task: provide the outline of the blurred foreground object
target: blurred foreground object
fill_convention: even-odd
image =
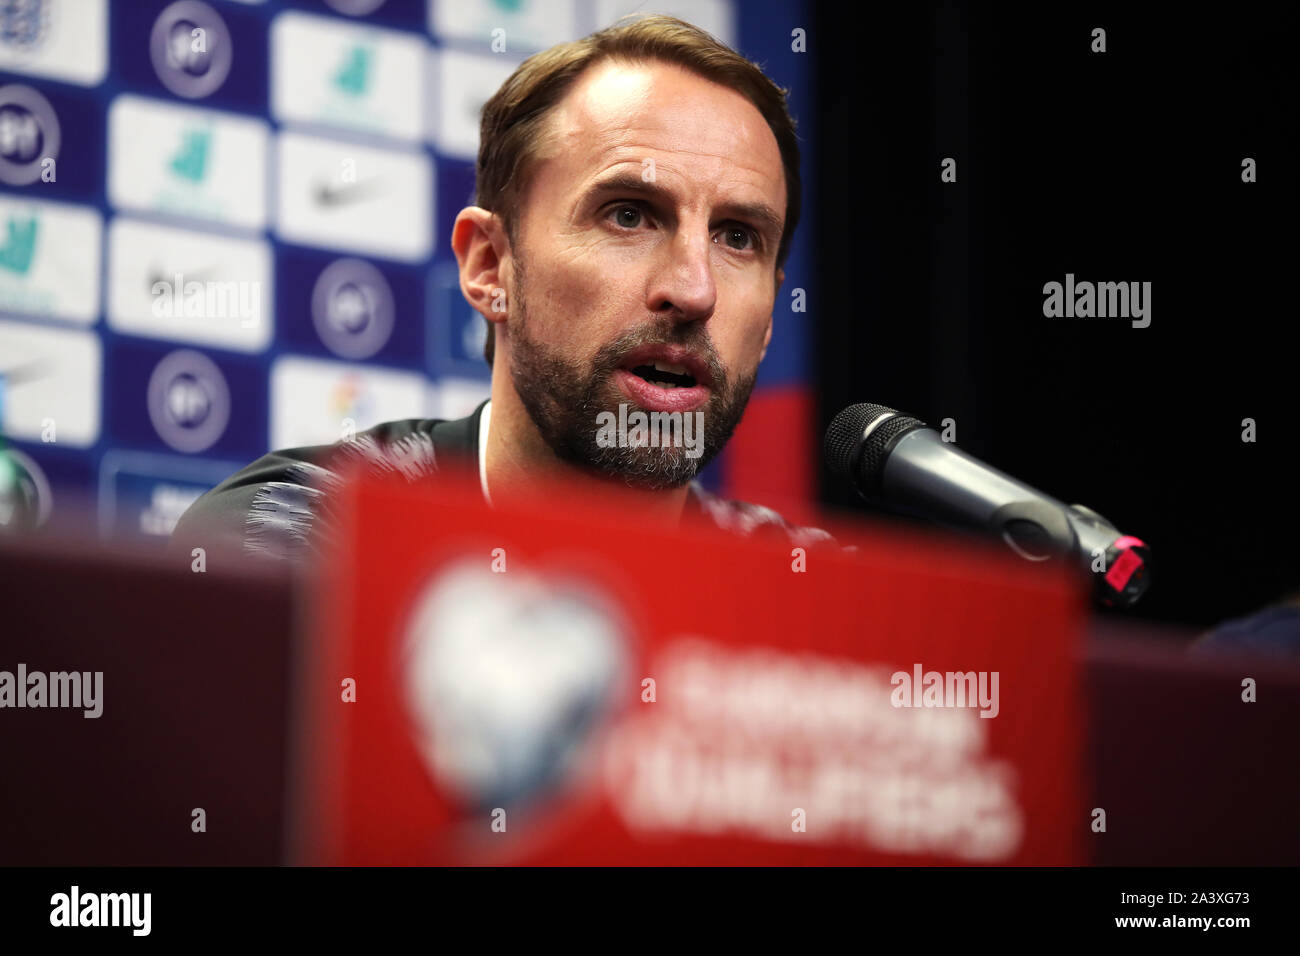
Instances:
[[[792,547],[788,540],[740,539],[702,520],[677,529],[651,527],[621,499],[540,486],[535,497],[487,505],[472,479],[430,489],[365,474],[340,490],[336,545],[324,553],[317,607],[309,625],[317,652],[301,662],[302,736],[293,742],[300,768],[292,859],[323,864],[991,863],[1061,865],[1084,862],[1082,713],[1076,658],[1085,604],[1076,580],[1063,569],[1030,565],[983,543],[932,541],[860,528],[832,534],[858,550]]]
[[[674,863],[997,863],[1071,860],[1109,865],[1293,865],[1300,860],[1300,766],[1292,757],[1300,722],[1300,667],[1240,653],[1188,655],[1185,634],[1163,636],[1118,618],[1095,622],[1080,642],[1082,595],[1057,575],[992,548],[837,526],[853,555],[741,540],[717,530],[648,533],[593,502],[552,500],[485,520],[472,503],[382,487],[354,493],[344,550],[323,579],[215,547],[201,555],[129,550],[56,535],[0,536],[0,765],[12,769],[0,791],[0,865],[260,865],[325,861]],[[21,673],[103,673],[100,715],[52,705],[34,684],[18,708],[14,677]],[[949,699],[951,672],[972,673],[973,700]],[[194,810],[203,809],[208,830],[195,830]]]
[[[32,530],[39,524],[42,505],[39,487],[36,480],[16,450],[4,447],[0,438],[0,533],[16,534]]]

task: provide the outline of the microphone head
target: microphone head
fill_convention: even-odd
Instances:
[[[848,407],[838,413],[828,428],[824,440],[824,458],[830,471],[853,485],[865,495],[878,492],[880,475],[893,440],[903,433],[918,427],[926,427],[924,423],[887,406],[871,403],[860,403]]]

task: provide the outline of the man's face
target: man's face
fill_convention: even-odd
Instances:
[[[775,263],[787,199],[778,143],[761,114],[744,96],[670,64],[605,62],[587,70],[553,112],[516,225],[507,295],[509,306],[505,339],[512,383],[542,436],[560,458],[647,489],[681,486],[721,449],[741,418],[767,345],[778,278]],[[604,447],[598,438],[600,412],[617,413],[621,403],[632,411],[703,413],[703,454],[688,455],[685,447]]]

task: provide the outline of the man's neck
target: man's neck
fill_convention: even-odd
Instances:
[[[539,480],[562,481],[580,490],[584,486],[607,489],[611,486],[607,479],[598,478],[558,458],[543,439],[510,382],[494,375],[485,461],[486,484],[491,503],[495,504],[535,487]],[[617,489],[628,497],[633,507],[643,508],[647,518],[675,525],[680,521],[689,495],[689,486],[656,491],[626,489],[620,484]]]

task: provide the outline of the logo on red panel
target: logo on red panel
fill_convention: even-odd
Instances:
[[[446,566],[427,587],[407,627],[403,673],[408,706],[419,751],[442,791],[468,815],[500,808],[526,807],[570,790],[591,777],[592,739],[598,727],[609,721],[630,679],[625,626],[619,612],[586,582],[551,578],[525,570],[495,572],[479,560]]]

